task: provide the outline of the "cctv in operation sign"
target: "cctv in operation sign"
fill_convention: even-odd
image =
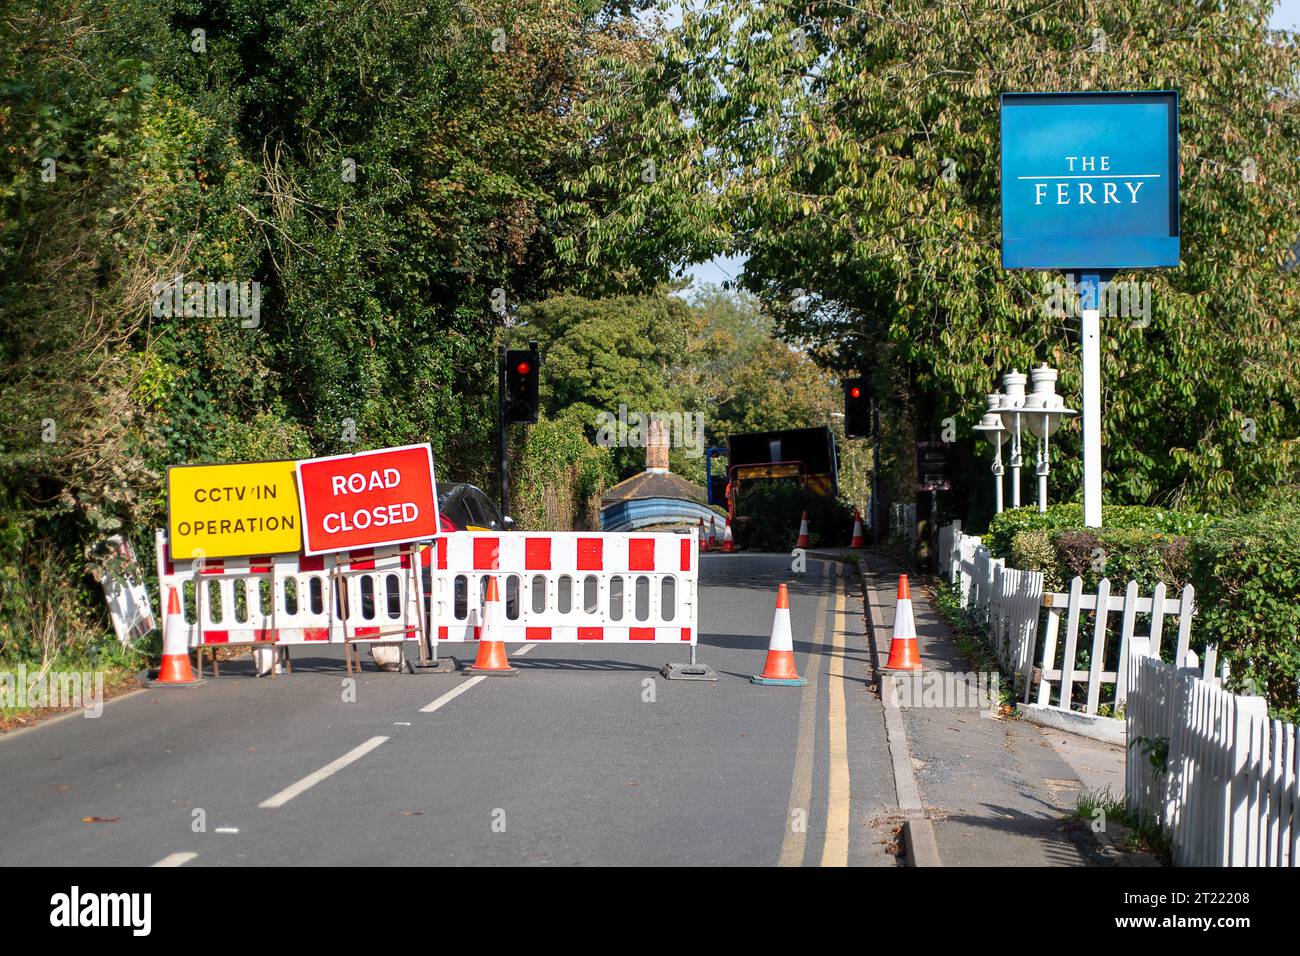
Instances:
[[[297,474],[304,533],[304,553],[314,555],[435,538],[440,531],[431,445],[422,444],[299,461]]]
[[[1002,206],[1002,262],[1006,269],[1064,270],[1079,272],[1177,266],[1179,261],[1178,148],[1178,93],[1162,92],[1006,93],[1001,98]]]
[[[172,557],[180,560],[265,555],[299,552],[302,543],[301,520],[293,460],[232,464],[171,466],[167,471],[169,544]]]

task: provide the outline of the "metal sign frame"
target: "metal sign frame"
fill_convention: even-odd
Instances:
[[[1178,266],[1180,253],[1179,200],[1178,92],[1174,91],[1133,92],[1003,93],[1000,108],[1002,265],[1006,269],[1062,270],[1088,273],[1108,270]],[[1139,201],[1144,187],[1153,200]]]

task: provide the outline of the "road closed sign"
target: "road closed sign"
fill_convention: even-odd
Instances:
[[[439,527],[431,445],[423,444],[308,460],[297,463],[297,476],[304,532],[304,552],[313,555],[428,539],[437,536]]]
[[[172,557],[179,560],[264,555],[299,552],[302,543],[301,520],[293,460],[233,464],[172,466],[167,471],[169,543]]]

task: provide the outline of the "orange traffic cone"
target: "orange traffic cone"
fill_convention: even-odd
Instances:
[[[711,516],[708,528],[708,550],[712,551],[718,549],[718,539],[716,531],[716,519]]]
[[[855,507],[854,518],[854,523],[850,547],[856,549],[864,548],[865,544],[860,513]]]
[[[507,676],[517,674],[518,670],[509,664],[504,643],[501,639],[501,604],[496,576],[490,576],[488,580],[482,618],[481,636],[475,662],[472,666],[465,669],[464,673]]]
[[[884,669],[890,671],[919,671],[923,669],[920,659],[907,575],[901,575],[898,590],[894,628],[889,657]]]
[[[702,518],[700,518],[698,528],[698,538],[700,545],[700,551],[709,551],[709,543],[705,526]]]
[[[793,652],[787,588],[785,584],[780,584],[778,592],[776,608],[765,666],[762,674],[750,677],[752,683],[788,686],[801,686],[808,682],[797,674]]]
[[[721,551],[724,553],[734,553],[734,543],[731,528],[730,516],[728,518],[724,530]]]
[[[802,515],[799,532],[795,547],[800,548],[805,548],[809,547],[809,524],[807,511],[805,510]]]
[[[191,686],[203,683],[195,674],[191,665],[185,624],[176,587],[169,587],[167,612],[164,619],[163,638],[163,654],[157,677],[149,683],[158,686]]]

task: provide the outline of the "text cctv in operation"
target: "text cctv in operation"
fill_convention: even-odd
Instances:
[[[419,516],[419,508],[413,501],[378,506],[349,513],[345,511],[333,512],[326,514],[322,522],[325,532],[331,534],[415,522]],[[369,475],[359,472],[348,475],[336,475],[331,477],[332,492],[334,496],[363,493],[367,491],[395,489],[401,483],[401,473],[395,468],[371,471]]]

